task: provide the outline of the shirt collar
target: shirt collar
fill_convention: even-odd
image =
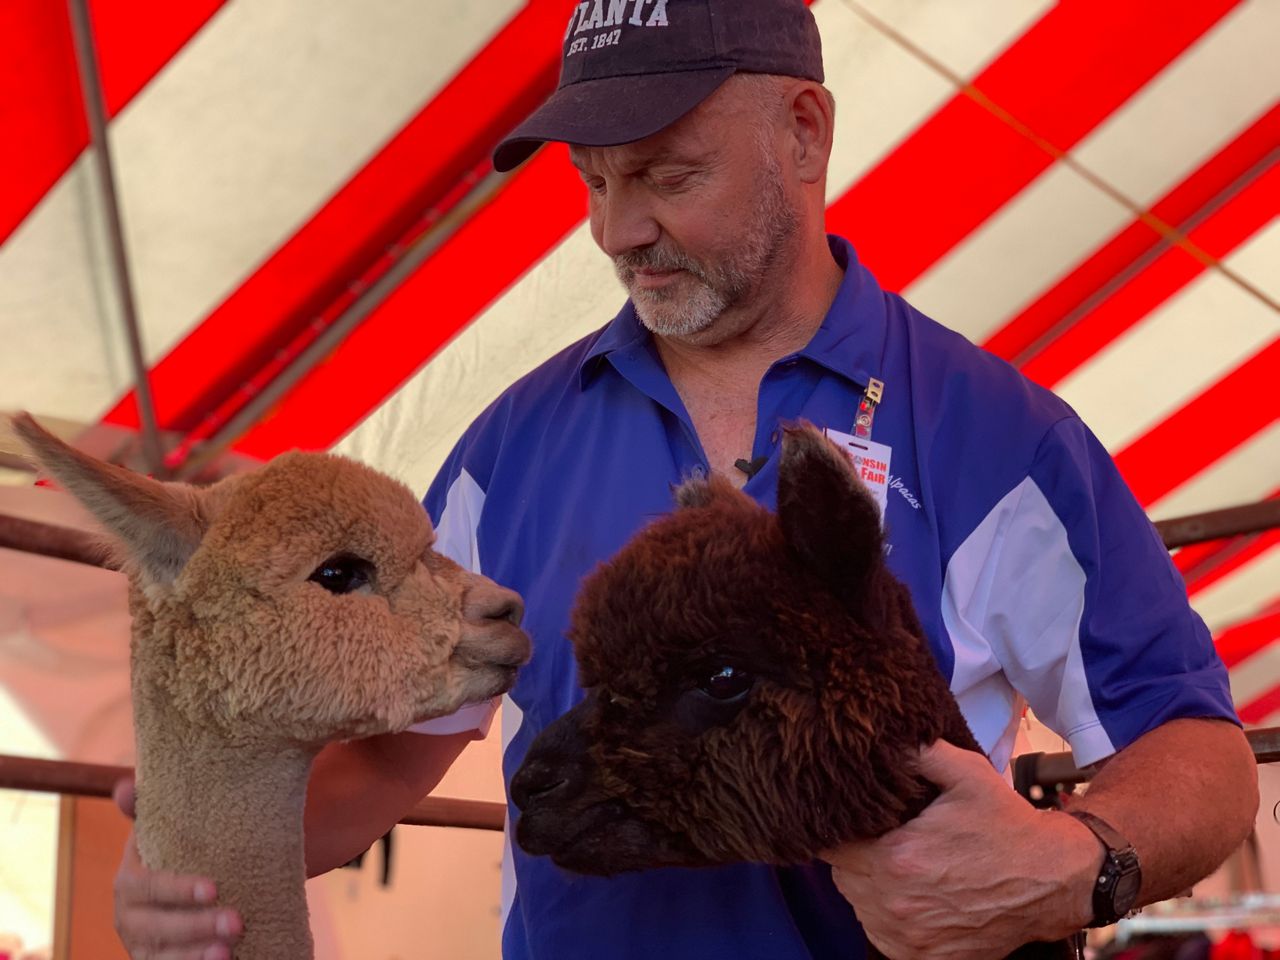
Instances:
[[[828,235],[828,241],[833,256],[845,274],[836,295],[822,323],[806,346],[799,351],[799,355],[864,388],[872,376],[882,380],[887,317],[885,295],[868,269],[860,263],[852,245],[842,237]]]
[[[632,302],[628,299],[621,310],[607,326],[603,328],[579,365],[579,380],[580,388],[585,390],[597,373],[606,358],[613,353],[639,343],[648,343],[652,336],[641,324],[635,312]]]
[[[886,329],[886,312],[883,293],[874,277],[858,260],[852,245],[842,237],[829,234],[828,241],[833,256],[844,272],[843,280],[823,322],[809,342],[797,354],[865,388],[870,377],[881,378]],[[613,353],[639,343],[650,344],[651,335],[640,322],[629,299],[622,309],[601,332],[579,365],[579,385],[585,391],[604,361]]]

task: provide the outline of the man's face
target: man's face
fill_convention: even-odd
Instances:
[[[588,188],[592,233],[597,244],[610,256],[643,324],[655,334],[679,338],[694,336],[710,328],[721,315],[755,297],[797,230],[798,214],[782,180],[775,127],[750,100],[737,94],[731,81],[691,113],[660,133],[632,144],[613,147],[571,147],[571,156]]]

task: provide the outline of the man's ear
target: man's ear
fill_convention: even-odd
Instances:
[[[183,484],[163,483],[94,458],[74,448],[42,429],[30,415],[21,412],[11,419],[15,433],[25,442],[42,468],[77,498],[121,545],[125,554],[153,584],[170,585],[196,550],[207,528],[201,490]]]
[[[801,562],[835,586],[850,588],[862,585],[881,561],[882,541],[879,510],[844,452],[810,424],[785,429],[779,470],[777,510],[784,537]]]
[[[811,81],[804,81],[793,88],[788,98],[789,114],[794,140],[796,170],[802,181],[808,183],[820,183],[827,173],[833,145],[834,127],[834,107],[829,95],[821,85]]]

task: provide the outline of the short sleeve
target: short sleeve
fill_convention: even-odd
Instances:
[[[974,533],[982,560],[969,576],[965,620],[985,637],[1011,686],[1025,697],[1038,718],[1068,740],[1079,765],[1095,763],[1170,719],[1214,716],[1238,722],[1231,701],[1227,673],[1202,620],[1189,606],[1184,585],[1158,535],[1101,444],[1077,418],[1067,418],[1054,425],[1043,438],[1027,476],[996,505]]]

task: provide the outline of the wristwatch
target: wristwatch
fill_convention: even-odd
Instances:
[[[1088,827],[1103,844],[1107,852],[1093,889],[1092,902],[1094,917],[1087,927],[1102,927],[1115,923],[1129,913],[1137,899],[1141,883],[1141,870],[1137,854],[1133,846],[1116,830],[1096,815],[1082,811],[1066,811]]]

